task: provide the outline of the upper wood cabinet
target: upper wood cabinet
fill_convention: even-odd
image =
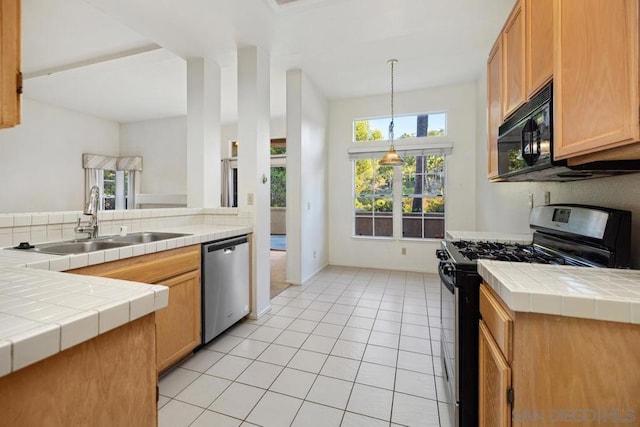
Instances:
[[[20,71],[21,55],[20,32],[20,17],[21,5],[20,0],[2,0],[0,3],[0,128],[4,128],[14,126],[20,123],[20,94],[22,90],[22,76]]]
[[[639,76],[639,25],[637,0],[604,1],[600,0],[554,0],[554,87],[555,105],[554,146],[556,159],[569,159],[570,165],[602,160],[640,159]]]
[[[526,34],[525,38],[526,44],[526,52],[525,56],[526,70],[526,95],[528,99],[530,98],[547,83],[552,79],[553,73],[553,0],[526,0],[525,7]]]
[[[489,179],[497,177],[498,171],[498,153],[497,148],[498,128],[502,122],[503,115],[502,108],[502,47],[501,38],[498,38],[489,56],[487,67],[487,86],[488,108],[487,114],[488,122],[488,175]]]
[[[503,63],[503,117],[507,117],[526,101],[525,86],[525,22],[523,0],[519,0],[512,11],[505,25],[502,35]]]
[[[552,79],[553,71],[553,13],[552,0],[518,0],[515,5],[504,27],[490,52],[487,64],[487,87],[488,109],[487,115],[488,131],[488,178],[496,181],[498,172],[498,129],[505,119],[521,106]]]

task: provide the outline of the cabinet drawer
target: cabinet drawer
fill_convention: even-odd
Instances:
[[[111,262],[81,268],[67,271],[68,273],[90,275],[152,284],[194,270],[199,270],[201,261],[200,256],[200,245],[189,246]]]
[[[498,346],[509,362],[512,360],[512,339],[513,319],[496,298],[486,283],[480,286],[480,311],[482,318]]]

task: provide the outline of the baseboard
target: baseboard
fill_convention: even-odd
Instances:
[[[270,305],[265,308],[259,313],[256,315],[252,310],[248,316],[250,319],[255,320],[259,319],[261,317],[266,314],[271,310],[271,306]]]
[[[329,264],[327,263],[325,263],[304,279],[302,281],[301,285],[305,285],[325,268],[329,266]]]

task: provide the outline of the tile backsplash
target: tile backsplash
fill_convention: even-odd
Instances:
[[[102,211],[98,212],[99,230],[100,235],[119,234],[121,226],[127,227],[127,232],[152,231],[181,226],[202,224],[213,225],[252,225],[251,212],[242,212],[236,208],[163,208],[156,209],[121,210],[117,211]],[[83,223],[89,220],[88,216],[83,215],[81,211],[70,211],[68,212],[44,212],[30,213],[0,214],[0,248],[18,245],[22,242],[39,243],[74,239],[87,237],[85,233],[76,233],[74,230],[79,218]]]

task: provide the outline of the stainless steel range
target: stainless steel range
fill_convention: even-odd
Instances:
[[[439,260],[439,273],[441,281],[441,358],[445,375],[451,418],[456,426],[478,426],[478,348],[479,286],[482,280],[477,271],[477,259],[488,259],[511,262],[527,262],[592,267],[629,267],[630,257],[631,212],[585,205],[548,205],[533,208],[530,215],[530,228],[534,230],[532,244],[491,241],[443,241],[441,250],[435,251]]]

